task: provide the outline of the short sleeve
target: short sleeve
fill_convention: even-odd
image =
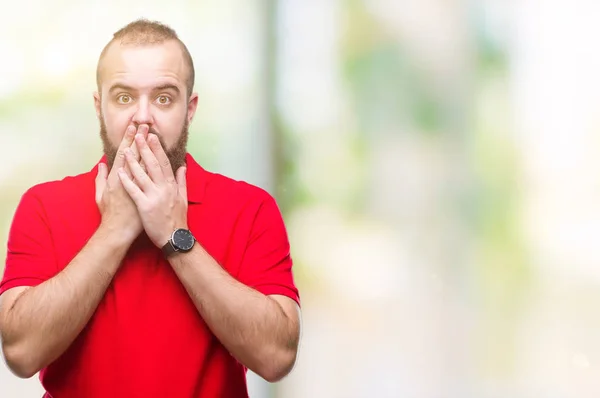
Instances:
[[[241,282],[266,295],[283,295],[291,298],[300,304],[299,293],[295,284],[292,267],[293,263],[290,252],[290,246],[287,233],[281,213],[275,201],[271,196],[267,196],[259,208],[255,218],[248,243],[245,251],[240,269],[239,278]]]
[[[23,195],[18,205],[10,227],[7,245],[7,255],[3,277],[0,283],[0,295],[9,289],[20,286],[35,286],[54,276],[57,269],[53,243],[42,204],[32,188]]]

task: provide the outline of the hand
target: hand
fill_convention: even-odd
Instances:
[[[187,207],[186,168],[182,165],[174,176],[171,164],[156,135],[150,133],[146,141],[141,134],[136,134],[135,139],[142,160],[146,166],[147,174],[142,168],[131,150],[125,150],[126,162],[133,176],[128,175],[124,167],[119,168],[119,177],[123,186],[136,205],[144,228],[148,236],[157,247],[162,248],[168,241],[174,230],[178,228],[187,228]]]
[[[101,225],[106,227],[118,234],[122,234],[123,238],[125,242],[133,242],[141,232],[143,228],[136,206],[124,188],[118,176],[118,170],[123,168],[126,164],[125,153],[134,143],[134,138],[136,131],[135,126],[129,125],[120,144],[110,174],[106,164],[100,163],[98,167],[98,173],[96,179],[96,201],[102,217]]]

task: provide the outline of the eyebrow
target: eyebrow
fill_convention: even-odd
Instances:
[[[135,90],[131,87],[124,84],[117,83],[117,84],[112,85],[109,89],[109,93],[111,93],[117,90],[129,91],[133,91]]]
[[[170,83],[165,83],[154,87],[152,91],[160,91],[171,90],[175,91],[178,95],[180,93],[180,89],[175,85]],[[121,90],[131,92],[137,90],[132,87],[125,84],[120,83],[116,83],[109,88],[109,93],[111,93],[117,90]]]
[[[155,87],[154,90],[155,91],[159,91],[172,90],[178,93],[180,92],[179,88],[176,85],[168,83],[166,83]]]

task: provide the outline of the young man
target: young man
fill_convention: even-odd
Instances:
[[[199,101],[193,90],[194,68],[189,52],[172,29],[159,23],[139,19],[118,31],[101,54],[97,70],[98,90],[94,97],[105,155],[90,172],[34,186],[24,194],[14,216],[9,237],[5,273],[0,285],[0,329],[4,356],[9,367],[19,377],[28,378],[39,372],[47,397],[247,397],[246,368],[274,383],[289,373],[295,363],[300,333],[299,295],[293,279],[289,245],[283,220],[274,199],[262,189],[204,170],[186,151],[188,128]]]

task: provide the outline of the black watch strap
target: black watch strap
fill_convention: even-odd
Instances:
[[[171,242],[171,239],[169,239],[169,240],[162,248],[163,255],[166,257],[169,257],[176,253],[177,251]]]

